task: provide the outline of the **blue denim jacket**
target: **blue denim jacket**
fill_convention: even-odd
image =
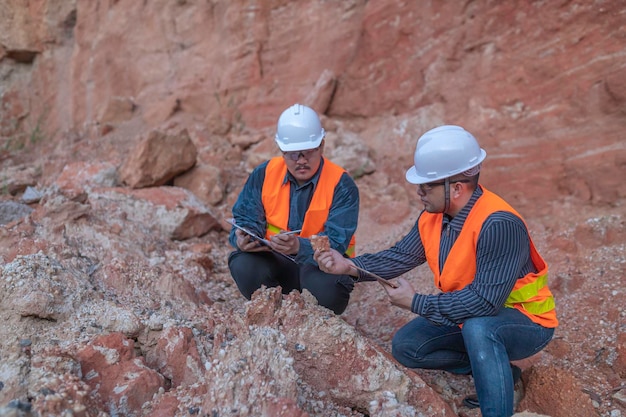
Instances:
[[[325,226],[323,234],[328,235],[332,247],[341,253],[345,252],[357,227],[359,210],[359,194],[357,186],[348,173],[344,173],[335,189],[333,200]],[[238,224],[245,227],[261,236],[265,235],[267,225],[262,200],[262,189],[265,176],[265,171],[268,161],[265,161],[254,169],[248,178],[232,210],[233,217]],[[290,208],[288,226],[290,230],[302,229],[305,215],[318,182],[324,160],[323,158],[318,171],[308,182],[300,186],[292,175],[287,171],[284,182],[290,181]],[[306,263],[317,265],[313,258],[313,252],[309,239],[300,238],[300,249],[294,260],[301,264]],[[237,249],[234,227],[230,234],[229,240],[232,246]]]

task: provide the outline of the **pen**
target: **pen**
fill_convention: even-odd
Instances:
[[[368,271],[353,264],[349,265],[357,270],[375,278],[380,283],[384,285],[386,285],[392,288],[398,288],[397,284],[393,282],[386,280],[378,275]]]
[[[289,231],[278,233],[281,235],[288,235],[300,233],[303,230],[301,229],[297,230]]]

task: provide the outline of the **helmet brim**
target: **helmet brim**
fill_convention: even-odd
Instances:
[[[282,152],[303,151],[318,148],[323,140],[323,136],[317,140],[311,142],[305,143],[300,142],[300,143],[287,144],[283,143],[276,138],[275,141]]]
[[[425,178],[418,175],[415,166],[411,166],[407,171],[405,175],[407,181],[412,184],[423,184],[428,182],[432,182],[432,180],[428,179]]]

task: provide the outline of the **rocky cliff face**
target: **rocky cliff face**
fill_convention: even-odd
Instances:
[[[409,230],[421,208],[404,176],[420,134],[439,124],[459,124],[472,131],[488,154],[481,179],[484,185],[509,200],[525,217],[542,254],[547,259],[561,323],[554,340],[542,354],[522,363],[524,387],[516,409],[557,417],[626,415],[625,248],[626,147],[623,137],[626,120],[626,5],[621,1],[398,1],[390,0],[268,1],[6,0],[0,3],[0,252],[0,415],[153,416],[480,416],[460,403],[473,388],[470,378],[401,368],[388,354],[391,334],[413,316],[390,305],[376,282],[357,285],[346,313],[336,318],[304,293],[281,298],[274,290],[261,291],[248,303],[235,288],[226,268],[228,248],[225,219],[252,166],[275,154],[273,126],[282,110],[297,101],[319,110],[327,133],[327,156],[350,170],[360,187],[362,204],[356,250],[364,252],[386,248]],[[432,279],[424,266],[406,276],[420,292],[433,292]]]

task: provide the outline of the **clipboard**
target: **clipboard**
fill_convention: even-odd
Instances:
[[[270,243],[267,239],[260,237],[253,232],[246,228],[241,226],[237,225],[234,218],[226,219],[227,222],[237,229],[238,229],[245,233],[249,236],[254,240],[258,242],[264,246],[266,246],[271,249],[272,252],[282,256],[297,264],[297,262],[294,258],[290,256],[272,249]]]
[[[236,224],[235,219],[231,218],[226,220],[227,222],[237,229],[238,229],[245,233],[249,236],[254,240],[259,242],[264,245],[269,247],[270,246],[270,242],[266,239],[258,236],[254,233],[248,229],[243,227]]]

